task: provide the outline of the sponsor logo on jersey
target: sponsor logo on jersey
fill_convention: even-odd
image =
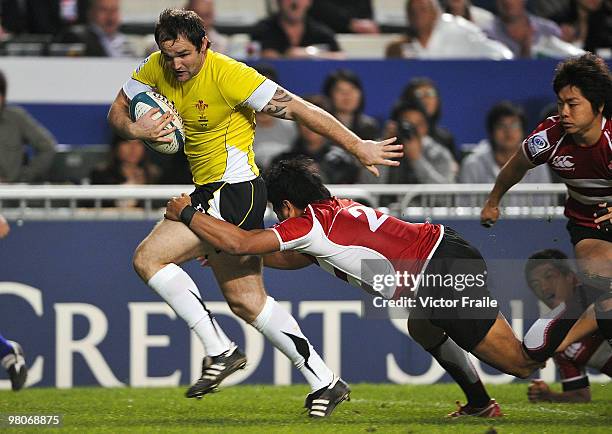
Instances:
[[[611,172],[612,170],[612,160],[611,161],[610,160],[608,164],[608,168]]]
[[[574,170],[574,165],[576,165],[572,161],[573,156],[567,155],[559,155],[554,157],[551,163],[551,164],[555,169],[560,170]]]
[[[529,152],[532,157],[534,157],[543,152],[551,147],[547,140],[542,136],[537,134],[532,136],[527,139],[527,147]]]
[[[148,62],[149,58],[149,56],[142,61],[136,69],[136,73],[139,73],[143,66]]]

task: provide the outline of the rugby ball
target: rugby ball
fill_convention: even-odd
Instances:
[[[144,141],[147,146],[155,151],[165,154],[174,154],[184,146],[185,138],[183,123],[181,118],[175,109],[172,102],[162,95],[152,91],[138,93],[131,101],[129,108],[129,113],[132,121],[136,121],[151,109],[157,108],[160,110],[153,117],[154,120],[160,118],[165,112],[170,112],[174,115],[174,119],[165,128],[170,129],[173,125],[177,129],[166,136],[172,139],[172,142],[158,142]]]

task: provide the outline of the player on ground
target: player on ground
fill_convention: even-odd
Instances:
[[[589,402],[591,397],[588,377],[586,371],[587,366],[593,368],[607,375],[612,377],[612,349],[599,333],[595,333],[571,345],[562,352],[555,355],[554,360],[560,374],[563,392],[559,393],[553,392],[543,380],[534,380],[530,385],[528,391],[529,400],[533,402],[543,401],[554,402]],[[571,300],[576,300],[581,303],[583,309],[587,307],[592,296],[593,289],[580,284],[576,275],[569,264],[567,256],[561,251],[554,249],[547,249],[534,253],[528,260],[525,267],[525,277],[529,287],[539,299],[551,309],[551,321],[558,320],[560,314]]]
[[[568,190],[565,213],[569,220],[567,226],[584,282],[605,292],[595,303],[590,321],[586,318],[577,322],[570,333],[557,333],[555,337],[562,340],[551,340],[547,348],[534,351],[527,347],[528,353],[532,358],[542,361],[551,356],[566,335],[561,348],[590,334],[598,327],[607,339],[612,340],[612,247],[612,181],[612,77],[605,62],[590,52],[579,57],[567,59],[557,66],[553,82],[553,87],[558,99],[558,115],[547,119],[524,141],[522,147],[500,171],[495,184],[481,212],[481,222],[489,227],[499,219],[499,203],[506,191],[521,180],[527,171],[537,165],[547,163],[551,169],[564,180]],[[584,324],[584,333],[575,332]]]
[[[119,92],[109,112],[109,122],[118,133],[126,138],[168,142],[166,127],[171,120],[171,113],[166,113],[157,120],[151,118],[157,112],[153,109],[133,123],[128,114],[129,100],[140,92],[155,89],[173,102],[184,123],[186,138],[185,148],[196,188],[192,195],[192,202],[198,211],[208,213],[245,229],[262,228],[266,201],[265,186],[254,160],[255,111],[262,111],[276,117],[294,120],[340,144],[353,154],[372,172],[378,174],[376,164],[399,165],[389,159],[401,155],[401,145],[392,145],[393,139],[382,142],[363,141],[337,121],[333,116],[292,94],[247,66],[212,50],[201,20],[194,12],[175,9],[162,11],[155,29],[155,38],[160,50],[146,58]],[[309,382],[314,394],[328,403],[310,411],[310,416],[327,416],[348,393],[348,387],[334,376],[301,332],[294,318],[265,292],[262,279],[262,259],[257,256],[234,257],[216,251],[181,224],[164,218],[138,247],[133,260],[136,271],[147,284],[160,294],[199,337],[207,355],[203,363],[202,376],[187,392],[187,397],[199,397],[214,390],[225,377],[245,365],[247,359],[226,336],[205,306],[195,283],[178,265],[206,254],[225,298],[233,312],[261,332],[282,352],[288,356]]]
[[[246,231],[204,214],[194,213],[187,194],[169,201],[166,213],[168,220],[181,221],[200,237],[219,249],[234,255],[265,254],[265,265],[288,270],[302,268],[315,262],[328,272],[352,284],[389,299],[416,293],[416,297],[425,300],[429,297],[438,300],[458,300],[466,297],[472,300],[490,299],[485,277],[483,283],[458,291],[454,287],[422,283],[419,287],[408,284],[387,284],[377,289],[375,275],[395,275],[396,271],[406,271],[413,275],[486,276],[486,265],[479,252],[451,229],[437,224],[414,224],[402,221],[350,200],[333,198],[308,160],[279,161],[266,175],[267,194],[281,223],[267,230]],[[539,366],[524,355],[521,345],[495,304],[482,307],[433,308],[419,304],[409,312],[408,328],[412,337],[434,356],[459,384],[468,398],[468,403],[450,416],[473,415],[491,417],[501,415],[498,404],[489,397],[468,357],[467,351],[505,372],[525,379]],[[364,271],[364,267],[374,271]]]
[[[6,340],[0,333],[0,365],[8,372],[11,383],[12,389],[16,391],[20,390],[24,385],[27,378],[28,369],[24,358],[24,354],[21,346],[17,342]],[[2,214],[0,214],[0,239],[6,237],[10,231],[10,226]]]
[[[17,391],[23,388],[27,378],[28,369],[25,362],[24,353],[21,346],[17,342],[6,340],[0,333],[0,364],[7,372],[11,382],[12,390]]]

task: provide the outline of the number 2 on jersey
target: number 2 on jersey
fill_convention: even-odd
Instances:
[[[373,233],[380,227],[389,216],[383,213],[380,217],[377,217],[376,212],[371,208],[361,205],[352,207],[348,208],[348,212],[354,217],[357,218],[361,215],[362,211],[367,220],[370,229]]]

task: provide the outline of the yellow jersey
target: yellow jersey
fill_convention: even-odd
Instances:
[[[202,67],[198,74],[186,82],[178,82],[170,70],[165,69],[163,57],[159,51],[152,54],[133,72],[132,79],[152,88],[173,102],[183,121],[186,139],[184,150],[189,162],[194,184],[198,186],[219,181],[233,183],[248,181],[259,175],[259,170],[255,163],[253,145],[255,130],[255,111],[250,107],[243,104],[266,79],[252,68],[242,63],[209,49]]]

